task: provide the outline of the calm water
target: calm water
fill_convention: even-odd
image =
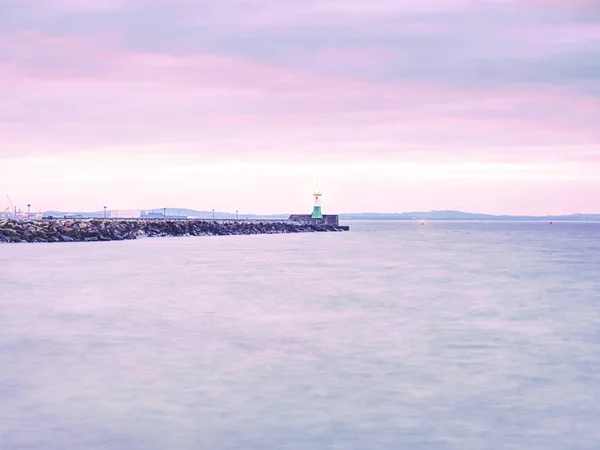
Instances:
[[[600,449],[600,224],[530,223],[450,223],[353,222],[350,233],[145,239],[131,242],[0,245],[0,449],[146,449],[489,449]]]

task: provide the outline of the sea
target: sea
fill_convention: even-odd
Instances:
[[[349,232],[237,236],[150,238],[119,242],[0,245],[0,450],[115,450],[261,449],[600,450],[600,223],[353,221]]]

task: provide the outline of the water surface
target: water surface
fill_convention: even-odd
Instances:
[[[0,449],[28,449],[401,449],[599,449],[600,441],[600,223],[566,223],[406,222],[350,222],[350,233],[167,238],[101,243],[21,244],[0,245]]]

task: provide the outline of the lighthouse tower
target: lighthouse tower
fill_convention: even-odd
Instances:
[[[322,191],[318,183],[313,191],[314,205],[312,214],[311,218],[314,219],[322,219],[321,201]]]

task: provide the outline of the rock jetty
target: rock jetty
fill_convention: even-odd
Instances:
[[[67,242],[128,240],[143,237],[189,236],[272,234],[313,232],[334,232],[347,230],[347,227],[335,226],[319,223],[296,223],[288,221],[232,221],[155,219],[151,220],[80,219],[72,220],[65,219],[51,220],[28,220],[0,219],[0,243],[39,242]]]

